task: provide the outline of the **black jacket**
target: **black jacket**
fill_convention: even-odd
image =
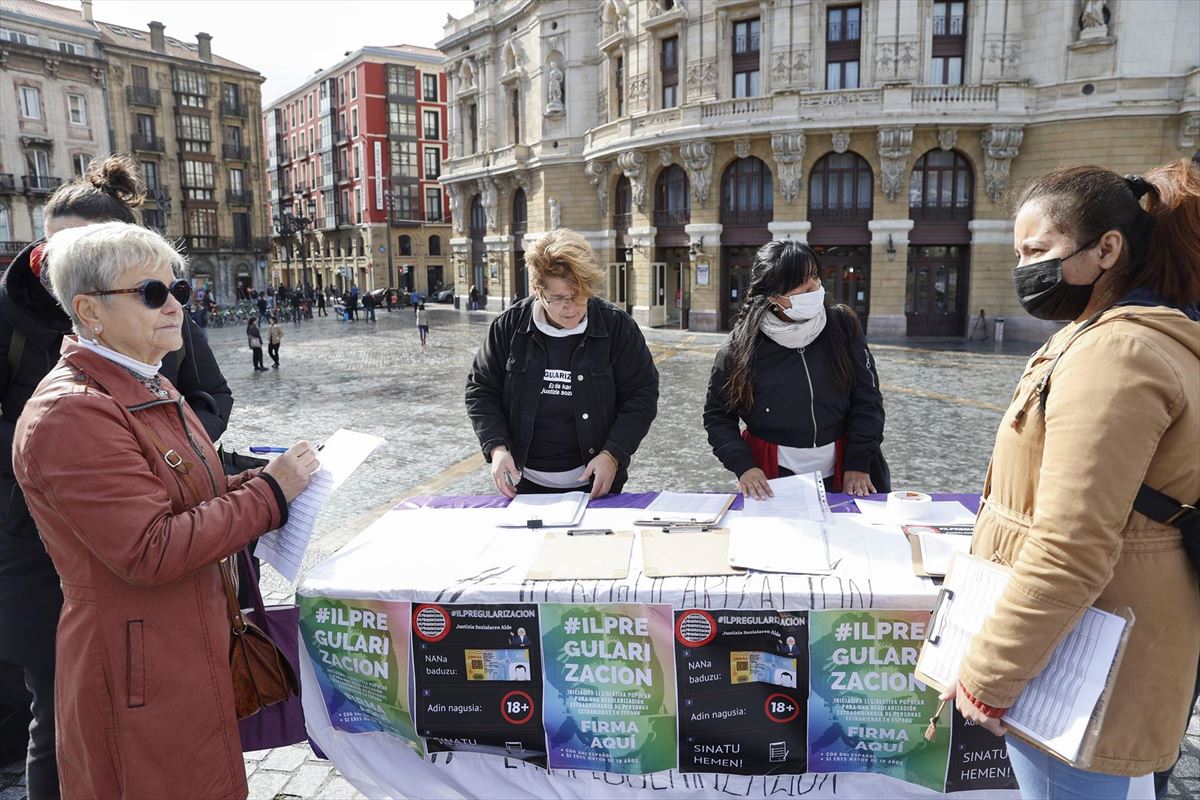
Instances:
[[[748,444],[740,437],[739,418],[753,435],[777,445],[808,448],[827,445],[845,436],[846,444],[842,469],[870,473],[878,490],[886,491],[875,478],[887,470],[881,452],[885,415],[874,360],[859,326],[841,311],[830,310],[827,326],[808,347],[798,350],[784,347],[759,332],[753,356],[753,408],[743,416],[729,409],[727,388],[730,352],[728,343],[719,351],[711,374],[704,412],[704,424],[712,450],[726,468],[738,476],[757,465]],[[835,382],[829,326],[839,324],[848,337],[855,380],[848,391],[841,390]]]
[[[628,465],[656,416],[659,376],[640,329],[626,313],[598,297],[589,300],[586,331],[571,360],[571,370],[581,390],[574,393],[580,451],[586,462],[605,449],[617,458],[619,467],[612,491],[618,493],[628,477]],[[488,462],[495,447],[503,445],[509,449],[519,470],[524,468],[535,426],[547,358],[543,335],[532,320],[534,297],[528,297],[509,308],[492,322],[470,372],[466,388],[466,409]]]
[[[25,405],[44,376],[57,364],[63,336],[72,333],[69,318],[30,270],[30,255],[36,242],[19,253],[0,280],[0,448],[0,597],[0,660],[46,672],[54,671],[54,638],[62,600],[58,577],[41,541],[12,471],[12,448],[16,422]],[[223,434],[233,403],[232,395],[209,346],[192,321],[185,314],[183,350],[164,356],[161,372],[185,397],[214,441]],[[19,349],[13,347],[15,331],[24,340]],[[82,431],[79,447],[92,446]]]

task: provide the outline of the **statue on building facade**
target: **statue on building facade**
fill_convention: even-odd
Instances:
[[[555,230],[561,228],[561,205],[557,198],[552,197],[549,199],[550,229]]]
[[[548,75],[548,100],[546,108],[546,114],[559,114],[564,112],[564,74],[558,63],[555,61],[550,64]]]

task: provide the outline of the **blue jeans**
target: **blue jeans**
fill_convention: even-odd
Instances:
[[[1009,758],[1020,789],[1023,800],[1123,800],[1128,794],[1130,778],[1087,771],[1069,765],[1013,736],[1007,736],[1006,740]]]

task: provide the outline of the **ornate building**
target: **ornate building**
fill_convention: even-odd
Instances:
[[[80,11],[24,0],[4,0],[0,5],[0,270],[28,243],[44,236],[42,208],[47,198],[62,182],[80,174],[94,156],[109,151],[108,114],[105,103],[105,75],[97,30]]]
[[[213,53],[209,33],[197,33],[193,43],[167,36],[162,22],[150,22],[146,30],[97,21],[107,65],[112,149],[130,153],[141,165],[151,194],[141,213],[143,224],[162,230],[188,254],[193,285],[211,292],[221,304],[243,296],[248,287],[265,285],[269,241],[266,216],[259,200],[263,195],[264,161],[260,127],[262,74]]]
[[[438,180],[446,154],[446,87],[438,51],[417,46],[363,47],[274,102],[263,115],[269,177],[269,207],[275,226],[273,280],[291,285],[333,286],[342,291],[352,285],[368,290],[390,286],[428,293],[448,281],[449,232],[448,204]]]
[[[755,249],[774,237],[806,240],[821,254],[827,290],[859,311],[873,336],[964,336],[990,331],[995,318],[1007,318],[1008,335],[1038,340],[1047,327],[1021,312],[1013,294],[1010,189],[1061,164],[1098,163],[1121,172],[1140,171],[1195,151],[1200,123],[1200,80],[1194,31],[1200,28],[1200,4],[1158,0],[597,0],[479,0],[472,15],[447,22],[441,48],[450,80],[450,154],[443,177],[453,207],[456,290],[485,287],[490,308],[528,291],[522,253],[529,241],[559,224],[581,231],[608,265],[607,295],[645,325],[727,330],[741,306]]]

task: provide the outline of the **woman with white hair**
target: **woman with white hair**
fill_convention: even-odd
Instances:
[[[163,356],[181,347],[181,327],[191,290],[182,276],[185,261],[157,232],[117,221],[64,230],[50,239],[47,254],[49,287],[70,318],[75,335],[65,339],[60,360],[29,401],[17,425],[13,451],[14,471],[61,581],[65,601],[59,621],[56,658],[56,714],[61,792],[67,797],[245,797],[247,793],[229,666],[231,628],[221,561],[287,519],[287,504],[305,488],[318,465],[314,450],[303,441],[263,469],[225,478],[216,452],[194,412],[158,371]]]

